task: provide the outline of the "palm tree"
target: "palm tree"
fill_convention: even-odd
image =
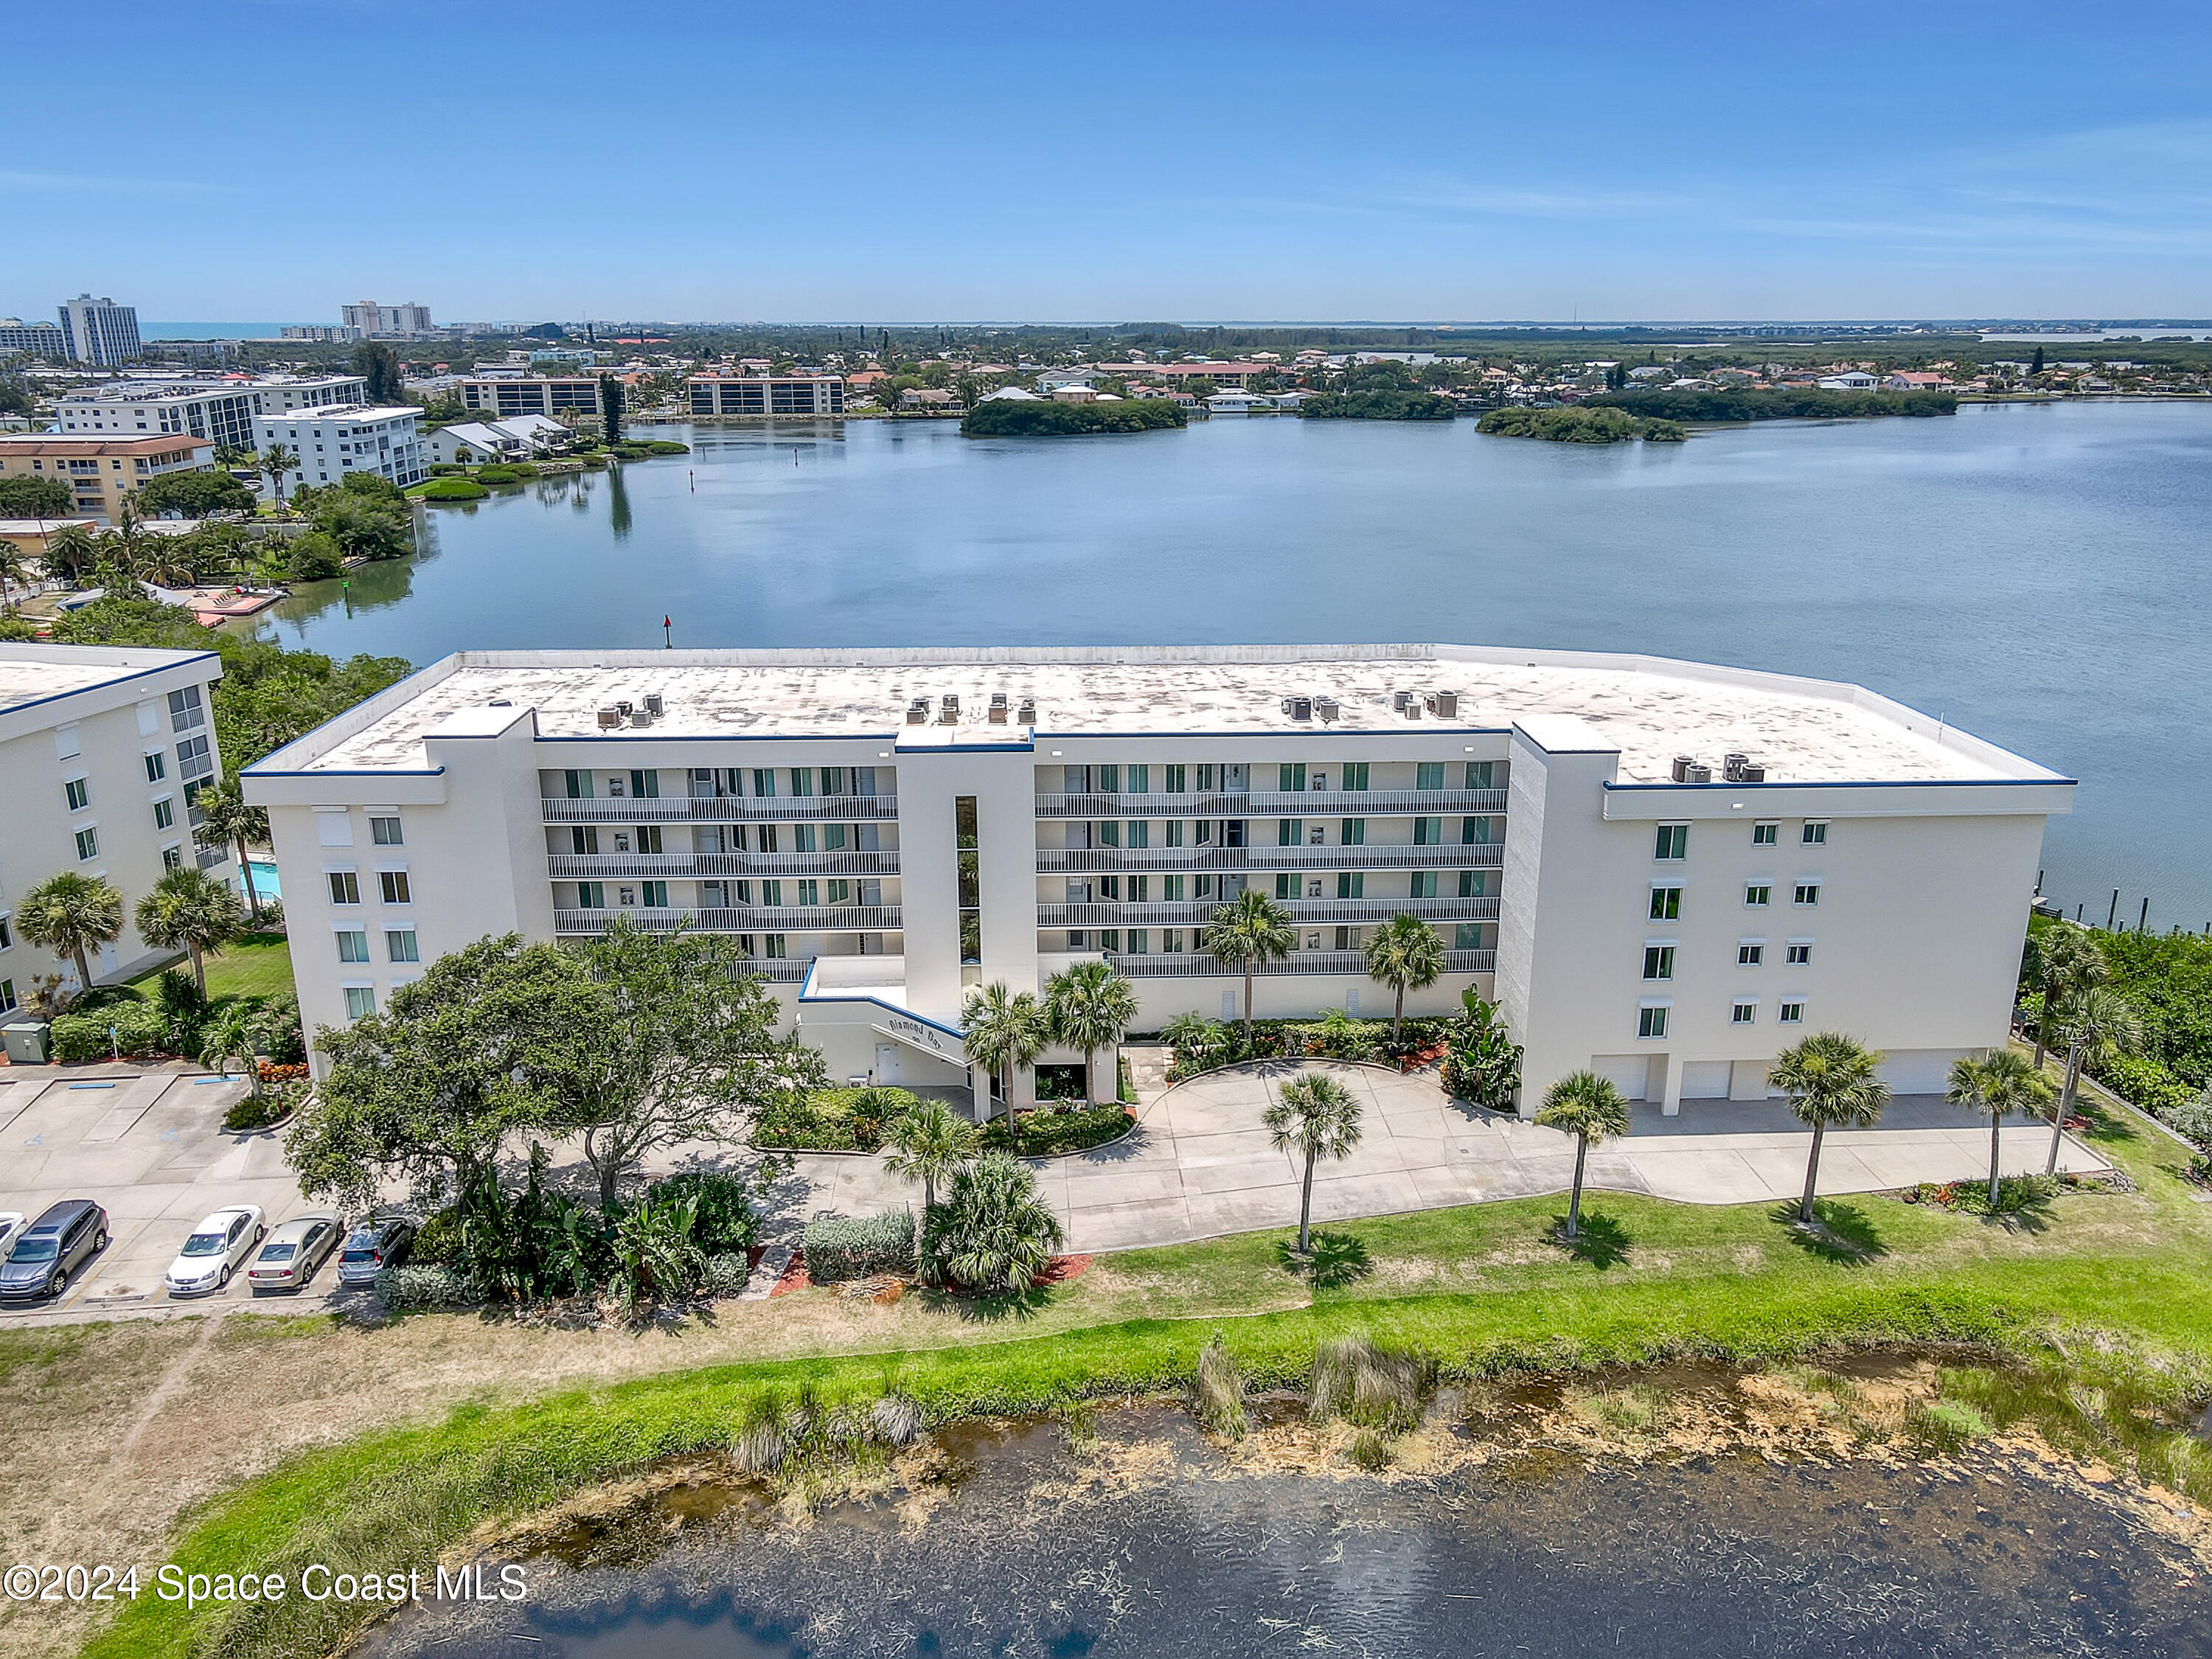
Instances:
[[[1288,908],[1255,889],[1245,889],[1231,902],[1217,907],[1201,935],[1205,948],[1224,966],[1241,968],[1243,979],[1243,1022],[1246,1053],[1251,1049],[1255,970],[1259,965],[1287,958],[1297,940]]]
[[[1990,1050],[1982,1059],[1964,1055],[1951,1066],[1946,1097],[1952,1104],[1989,1114],[1991,1134],[1988,1195],[1992,1213],[1997,1202],[2000,1175],[2000,1132],[2003,1115],[2014,1110],[2039,1110],[2049,1103],[2052,1090],[2039,1066],[2014,1049],[2008,1047]]]
[[[1310,1201],[1315,1170],[1319,1158],[1342,1159],[1358,1146],[1361,1134],[1361,1109],[1355,1097],[1340,1082],[1324,1073],[1308,1071],[1282,1085],[1263,1118],[1275,1151],[1304,1157],[1301,1213],[1296,1251],[1301,1255],[1310,1255]]]
[[[2046,1175],[2056,1175],[2064,1121],[2072,1110],[2085,1065],[2138,1050],[2143,1039],[2143,1023],[2134,1005],[2118,991],[2107,986],[2092,983],[2075,993],[2060,1009],[2056,1029],[2069,1048],[2063,1090],[2054,1114],[2054,1130],[2046,1165]]]
[[[2057,1009],[2071,996],[2109,978],[2109,967],[2089,930],[2062,920],[2052,923],[2039,933],[2036,943],[2045,1012],[2038,1023],[2038,1035],[2033,1065],[2040,1070]]]
[[[70,955],[75,961],[80,993],[92,989],[93,981],[87,955],[88,947],[111,942],[119,936],[123,924],[123,894],[105,878],[67,871],[27,891],[15,911],[15,919],[24,938],[33,945]]]
[[[942,1100],[923,1099],[885,1125],[885,1170],[898,1176],[920,1179],[924,1187],[924,1215],[934,1207],[936,1182],[947,1180],[975,1159],[980,1150],[980,1133],[975,1125],[951,1110]]]
[[[248,844],[269,845],[270,831],[266,809],[246,803],[240,781],[232,777],[202,789],[195,799],[204,818],[196,832],[202,843],[212,848],[234,848],[252,924],[258,928],[263,921],[248,851]]]
[[[258,470],[268,477],[276,505],[281,513],[284,506],[283,484],[284,474],[298,466],[298,456],[283,443],[271,443],[258,457]]]
[[[1391,1036],[1395,1044],[1401,1036],[1406,991],[1425,989],[1442,975],[1446,960],[1444,945],[1437,931],[1419,917],[1402,912],[1392,917],[1368,940],[1364,953],[1368,977],[1395,988],[1395,1002]]]
[[[970,988],[962,1011],[968,1057],[1003,1081],[1008,1133],[1014,1131],[1014,1076],[1021,1067],[1032,1064],[1051,1040],[1049,1024],[1044,1009],[1030,992],[1012,993],[1004,981],[996,981],[988,987]]]
[[[1093,1057],[1100,1048],[1118,1051],[1118,1045],[1139,1017],[1139,1002],[1131,983],[1103,961],[1077,963],[1048,979],[1045,1007],[1054,1040],[1080,1050],[1084,1056],[1086,1098],[1094,1104],[1101,1102]],[[1118,1097],[1118,1063],[1115,1067],[1117,1085],[1111,1098]]]
[[[1626,1134],[1630,1127],[1627,1100],[1612,1082],[1587,1069],[1570,1073],[1550,1085],[1534,1121],[1576,1134],[1577,1146],[1565,1236],[1570,1241],[1578,1237],[1580,1203],[1588,1150],[1594,1145]]]
[[[1825,1133],[1831,1126],[1866,1127],[1877,1121],[1892,1093],[1877,1073],[1885,1056],[1844,1033],[1830,1031],[1813,1034],[1780,1053],[1769,1073],[1769,1083],[1788,1095],[1793,1114],[1814,1130],[1807,1176],[1798,1213],[1800,1222],[1811,1222],[1818,1163]]]
[[[10,584],[27,581],[27,562],[17,544],[0,538],[0,609],[13,610],[14,604]]]
[[[157,950],[184,950],[188,953],[203,1002],[207,997],[204,956],[219,952],[244,932],[244,918],[237,895],[228,885],[192,866],[169,870],[134,908],[133,919],[142,939]]]

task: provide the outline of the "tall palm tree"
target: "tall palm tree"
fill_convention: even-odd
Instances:
[[[1798,1213],[1800,1222],[1811,1222],[1819,1159],[1825,1134],[1830,1127],[1866,1127],[1877,1121],[1892,1093],[1878,1074],[1885,1056],[1844,1033],[1829,1031],[1813,1034],[1780,1053],[1769,1073],[1769,1083],[1787,1094],[1793,1114],[1814,1130],[1807,1176]]]
[[[978,1127],[951,1109],[942,1100],[923,1099],[885,1124],[885,1169],[893,1175],[921,1180],[924,1187],[924,1216],[935,1206],[936,1183],[947,1180],[978,1157],[981,1145]]]
[[[1101,1101],[1093,1056],[1102,1048],[1115,1051],[1139,1017],[1139,1002],[1131,983],[1103,961],[1077,963],[1048,979],[1045,988],[1045,1008],[1054,1040],[1080,1050],[1084,1056],[1086,1098],[1095,1104]],[[1117,1087],[1109,1099],[1118,1097],[1118,1063],[1114,1066]]]
[[[2037,1065],[2014,1049],[2008,1047],[1990,1050],[1984,1057],[1961,1056],[1950,1069],[1946,1099],[1953,1104],[1989,1114],[1991,1132],[1988,1198],[1993,1213],[1997,1201],[2000,1176],[2000,1133],[2003,1115],[2015,1110],[2041,1110],[2050,1101],[2052,1089]]]
[[[248,851],[249,844],[269,845],[270,833],[267,809],[246,804],[238,779],[225,779],[201,790],[195,799],[203,820],[195,833],[205,846],[235,850],[245,893],[254,927],[261,924],[262,915]]]
[[[283,443],[272,443],[258,456],[258,470],[269,478],[276,505],[281,513],[284,506],[283,476],[298,465],[298,456]]]
[[[207,995],[204,958],[235,941],[244,930],[244,917],[237,894],[228,885],[193,866],[169,870],[135,908],[132,917],[142,939],[157,950],[184,950],[188,953],[203,1002]]]
[[[93,988],[87,952],[89,947],[111,942],[119,936],[123,924],[123,894],[103,877],[88,877],[76,872],[64,872],[27,890],[15,912],[15,923],[26,939],[34,945],[73,957],[81,993]]]
[[[2056,1030],[2068,1049],[2063,1091],[2054,1113],[2054,1129],[2046,1164],[2046,1175],[2055,1175],[2065,1120],[2071,1113],[2085,1065],[2140,1049],[2143,1037],[2143,1021],[2132,1003],[2119,992],[2106,985],[2092,983],[2071,995],[2059,1011]]]
[[[1534,1121],[1577,1135],[1577,1146],[1565,1236],[1570,1241],[1578,1237],[1580,1202],[1588,1152],[1591,1146],[1626,1134],[1630,1126],[1627,1102],[1615,1085],[1587,1069],[1570,1073],[1550,1085]]]
[[[1231,902],[1215,908],[1201,936],[1205,948],[1223,965],[1241,968],[1243,980],[1243,1024],[1246,1052],[1251,1050],[1255,970],[1260,964],[1286,959],[1297,942],[1290,913],[1285,906],[1255,889],[1245,889]]]
[[[1014,1127],[1014,1075],[1041,1055],[1050,1039],[1049,1024],[1043,1007],[1030,992],[1013,993],[1004,981],[994,981],[991,986],[971,988],[963,1006],[963,1021],[968,1056],[1003,1081],[1007,1129],[1011,1135]]]
[[[1263,1117],[1275,1150],[1304,1158],[1301,1213],[1296,1251],[1303,1256],[1310,1253],[1310,1200],[1315,1170],[1319,1158],[1342,1159],[1356,1147],[1361,1137],[1361,1109],[1355,1097],[1340,1081],[1322,1073],[1307,1072],[1283,1085]]]
[[[1438,932],[1420,918],[1401,911],[1376,931],[1365,945],[1365,965],[1370,978],[1395,988],[1395,1003],[1391,1036],[1394,1044],[1401,1035],[1406,991],[1428,988],[1442,975],[1446,963],[1445,947]]]
[[[2052,922],[2037,934],[2037,951],[2045,1012],[2038,1023],[2038,1034],[2033,1064],[2040,1070],[2057,1012],[2069,997],[2109,979],[2110,968],[2088,929],[2062,920]]]
[[[27,562],[18,545],[11,541],[0,539],[0,609],[12,610],[15,606],[10,585],[27,581]]]

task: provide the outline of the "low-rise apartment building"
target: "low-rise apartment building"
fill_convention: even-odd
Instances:
[[[244,450],[257,447],[252,425],[256,416],[359,403],[366,395],[367,383],[363,376],[337,375],[234,377],[214,380],[137,380],[120,382],[70,394],[56,401],[56,430],[64,433],[186,434]]]
[[[106,878],[125,896],[125,927],[119,939],[88,954],[96,980],[125,977],[144,970],[152,957],[131,925],[130,910],[169,869],[191,863],[232,880],[234,866],[222,852],[196,846],[194,797],[222,769],[211,716],[212,686],[222,672],[216,653],[0,642],[0,1014],[17,1007],[40,976],[58,973],[74,985],[73,963],[24,941],[13,914],[26,892],[63,871]]]
[[[404,488],[428,477],[428,453],[418,434],[420,410],[413,405],[382,406],[352,404],[299,410],[255,418],[252,447],[265,454],[270,445],[281,443],[296,457],[296,465],[285,482],[287,489],[339,483],[349,472],[371,472]]]
[[[1527,1054],[1524,1110],[1565,1072],[1593,1066],[1640,1100],[1763,1097],[1773,1054],[1805,1031],[1837,1026],[1884,1048],[1898,1089],[1935,1090],[1957,1055],[2004,1041],[2045,816],[2069,808],[2071,781],[1858,687],[1656,659],[1457,646],[851,651],[470,653],[447,659],[246,771],[247,798],[269,807],[308,1029],[357,1018],[438,957],[489,933],[580,938],[616,915],[733,934],[836,1074],[933,1084],[966,1080],[959,1010],[968,987],[999,980],[1030,992],[1069,963],[1104,957],[1134,982],[1146,1030],[1185,1011],[1226,1019],[1241,1011],[1242,974],[1206,952],[1200,934],[1215,906],[1255,888],[1286,907],[1295,945],[1255,975],[1261,1017],[1388,1008],[1361,956],[1372,929],[1404,912],[1437,928],[1446,951],[1443,978],[1407,998],[1409,1012],[1450,1012],[1466,988],[1498,999]]]
[[[769,375],[703,374],[689,378],[690,408],[694,417],[731,416],[760,418],[841,416],[845,413],[846,381],[842,376],[828,374]]]
[[[72,513],[110,522],[119,511],[124,499],[155,477],[173,472],[212,470],[214,443],[207,439],[172,435],[133,437],[49,434],[0,436],[0,476],[27,476],[54,478],[68,483],[73,490]]]

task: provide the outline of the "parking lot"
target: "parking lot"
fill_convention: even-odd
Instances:
[[[258,1204],[270,1227],[317,1206],[302,1198],[282,1158],[282,1131],[234,1133],[221,1128],[226,1110],[249,1091],[246,1080],[185,1071],[109,1068],[88,1073],[46,1067],[8,1068],[0,1072],[0,1206],[31,1217],[64,1197],[91,1198],[108,1212],[111,1237],[108,1247],[77,1272],[60,1298],[0,1304],[0,1322],[159,1311],[172,1303],[162,1284],[164,1273],[194,1224],[224,1204]],[[337,1286],[334,1255],[302,1291],[255,1298],[240,1273],[226,1291],[173,1304],[179,1310],[252,1302],[304,1310],[325,1304]]]

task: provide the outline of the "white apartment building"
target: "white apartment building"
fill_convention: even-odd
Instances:
[[[67,356],[78,362],[100,367],[112,367],[137,359],[143,349],[135,307],[115,303],[110,297],[94,298],[87,292],[58,307]]]
[[[689,377],[690,408],[695,416],[734,416],[763,418],[801,416],[842,416],[845,411],[846,381],[842,376],[824,374],[771,375],[703,374]]]
[[[167,870],[191,862],[229,879],[232,860],[194,843],[195,795],[222,770],[210,714],[212,686],[222,672],[216,653],[0,642],[0,1015],[18,1007],[37,977],[58,972],[74,985],[74,963],[26,944],[14,921],[14,908],[27,891],[65,870],[106,878],[125,895],[125,929],[119,939],[89,954],[96,979],[126,977],[145,970],[155,959],[131,927],[130,910]]]
[[[428,477],[429,454],[418,433],[420,410],[413,406],[371,406],[357,403],[304,409],[255,417],[251,447],[264,453],[270,444],[283,443],[298,459],[286,483],[287,489],[337,483],[350,471],[372,472],[403,488]]]
[[[1956,1055],[2003,1042],[2046,815],[2069,810],[2071,781],[1856,686],[1650,658],[1441,645],[872,651],[465,653],[443,660],[246,771],[247,798],[269,807],[309,1030],[367,1012],[438,956],[488,933],[589,935],[613,914],[735,934],[836,1074],[938,1085],[967,1079],[958,1016],[965,988],[997,980],[1030,991],[1066,963],[1103,956],[1135,983],[1147,1030],[1185,1009],[1227,1019],[1241,1007],[1241,977],[1204,952],[1199,933],[1217,903],[1255,887],[1289,908],[1297,948],[1255,978],[1261,1016],[1388,1009],[1359,955],[1372,927],[1408,911],[1443,933],[1448,971],[1408,1012],[1453,1012],[1466,986],[1497,999],[1527,1053],[1524,1112],[1565,1072],[1594,1066],[1643,1101],[1763,1097],[1775,1052],[1811,1030],[1842,1028],[1882,1048],[1899,1091],[1935,1091]]]
[[[254,418],[305,409],[358,404],[365,396],[368,382],[360,375],[334,374],[318,376],[274,375],[253,379],[236,377],[218,380],[138,380],[120,382],[70,394],[56,401],[57,432],[137,434],[185,434],[242,449],[255,448]]]

